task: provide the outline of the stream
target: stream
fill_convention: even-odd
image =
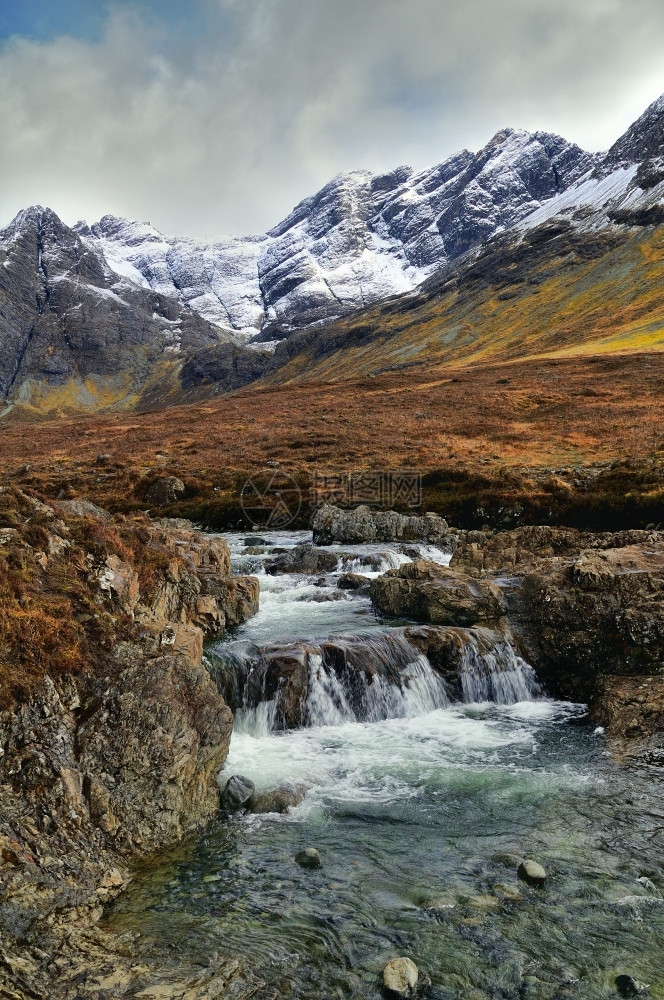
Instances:
[[[222,780],[236,773],[252,778],[260,792],[291,782],[308,786],[304,800],[289,813],[220,817],[197,839],[143,870],[111,910],[106,925],[118,932],[130,930],[169,949],[175,960],[211,965],[219,956],[238,955],[281,996],[297,998],[381,998],[380,974],[387,960],[403,954],[412,958],[430,981],[424,996],[452,998],[616,998],[615,976],[626,973],[649,987],[649,996],[664,999],[664,782],[658,769],[614,762],[601,729],[588,719],[585,706],[551,700],[541,691],[531,667],[487,630],[458,630],[460,688],[455,694],[403,632],[409,623],[382,619],[364,593],[337,588],[339,573],[377,574],[419,555],[446,563],[450,557],[430,546],[340,545],[337,569],[314,576],[266,574],[263,564],[274,548],[290,549],[308,533],[265,533],[268,552],[245,555],[244,535],[228,535],[235,570],[261,577],[260,613],[206,650],[211,671],[234,704],[235,728]],[[294,702],[282,703],[283,687],[270,682],[270,649],[297,648],[294,669],[307,676],[306,696],[297,701],[298,729],[282,728]],[[539,860],[550,876],[542,888],[529,887],[516,876],[519,856]],[[298,867],[293,856],[308,845],[319,849],[323,865],[315,871]],[[352,668],[340,673],[339,657]]]

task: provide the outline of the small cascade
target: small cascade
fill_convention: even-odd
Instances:
[[[409,642],[399,629],[385,632],[338,637],[319,644],[299,642],[276,646],[258,647],[248,643],[236,644],[209,654],[208,667],[225,699],[235,712],[235,729],[258,735],[277,730],[422,715],[449,704],[445,681],[432,667],[428,659]]]
[[[376,552],[367,553],[349,558],[340,558],[337,569],[341,573],[354,573],[366,575],[379,575],[391,569],[396,569],[403,565],[412,561],[410,557],[402,552],[395,549],[387,549]]]
[[[533,667],[519,656],[508,641],[487,629],[464,629],[463,642],[460,649],[458,672],[463,701],[467,703],[493,702],[502,705],[512,704],[523,701],[533,701],[542,693]]]

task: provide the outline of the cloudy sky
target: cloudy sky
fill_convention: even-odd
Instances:
[[[50,205],[70,224],[82,217],[92,221],[107,213],[148,220],[164,231],[195,235],[260,232],[276,223],[298,202],[340,171],[357,168],[379,171],[404,163],[423,168],[464,147],[477,150],[504,125],[556,131],[592,150],[606,148],[664,89],[664,4],[657,0],[374,0],[0,0],[0,227],[28,204]]]

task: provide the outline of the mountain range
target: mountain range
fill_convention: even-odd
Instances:
[[[105,216],[97,222],[66,226],[51,209],[35,206],[22,211],[0,234],[0,387],[6,416],[157,407],[226,392],[258,380],[260,385],[299,379],[347,377],[431,361],[468,364],[488,355],[513,358],[539,351],[582,350],[610,335],[657,348],[663,326],[655,271],[662,256],[657,227],[664,222],[664,96],[655,101],[606,154],[591,154],[553,134],[504,129],[477,153],[463,151],[419,174],[404,166],[382,175],[358,171],[338,176],[266,234],[205,240],[165,236],[148,224]],[[616,303],[632,309],[628,320],[622,315]]]

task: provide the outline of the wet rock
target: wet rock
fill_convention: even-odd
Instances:
[[[499,589],[491,582],[472,579],[461,571],[450,569],[426,560],[419,560],[387,572],[371,582],[370,593],[373,603],[380,610],[391,615],[411,617],[418,621],[444,625],[474,625],[479,622],[494,621],[504,614],[503,600]]]
[[[183,496],[186,488],[184,482],[175,476],[168,476],[155,479],[148,488],[143,498],[147,504],[157,506],[164,506],[175,502]]]
[[[349,590],[368,593],[371,581],[368,577],[359,574],[351,573],[345,573],[338,578],[337,587],[343,590]]]
[[[622,974],[615,977],[615,985],[619,994],[624,997],[629,998],[641,995],[646,992],[647,987],[630,975]]]
[[[308,847],[300,851],[295,857],[295,861],[302,867],[312,869],[316,869],[322,866],[321,856],[318,850],[312,847]]]
[[[540,886],[546,882],[547,878],[547,874],[544,868],[537,862],[531,859],[524,859],[519,866],[517,870],[518,876],[524,881],[531,885]]]
[[[439,913],[444,913],[456,909],[456,900],[450,896],[438,896],[427,902],[424,909]]]
[[[475,895],[468,897],[467,901],[468,905],[478,910],[488,912],[500,910],[500,901],[496,896],[483,894],[485,895]]]
[[[330,572],[335,570],[343,554],[330,552],[317,548],[312,542],[302,542],[292,549],[265,561],[265,569],[268,574],[274,575],[288,573],[314,574]]]
[[[264,546],[269,545],[269,542],[261,536],[257,536],[248,536],[244,538],[243,543],[245,547],[252,546]]]
[[[493,892],[499,900],[509,902],[521,902],[524,898],[521,892],[517,886],[501,883],[500,883],[493,886]]]
[[[247,811],[254,814],[275,813],[284,814],[301,803],[306,795],[307,787],[301,784],[283,785],[284,786],[262,793],[254,793],[247,804]]]
[[[654,541],[646,545],[631,545],[615,549],[583,551],[576,559],[550,559],[524,578],[522,588],[515,596],[518,629],[529,660],[554,694],[574,700],[589,702],[594,714],[609,727],[612,737],[646,740],[664,730],[664,688],[661,666],[664,655],[664,544]]]
[[[418,966],[408,957],[399,957],[388,962],[383,971],[383,982],[385,989],[390,993],[402,997],[411,997],[417,989],[419,974]]]
[[[317,511],[312,524],[314,543],[324,545],[339,543],[355,544],[378,541],[386,542],[397,541],[424,541],[438,545],[452,551],[456,543],[456,534],[451,531],[446,521],[435,513],[428,513],[423,516],[401,514],[394,511],[374,511],[364,505],[352,510],[343,510],[331,505],[325,505]]]
[[[221,808],[228,812],[235,812],[243,808],[248,804],[255,792],[255,787],[254,782],[250,779],[240,775],[234,775],[229,779],[221,793],[220,800]]]

